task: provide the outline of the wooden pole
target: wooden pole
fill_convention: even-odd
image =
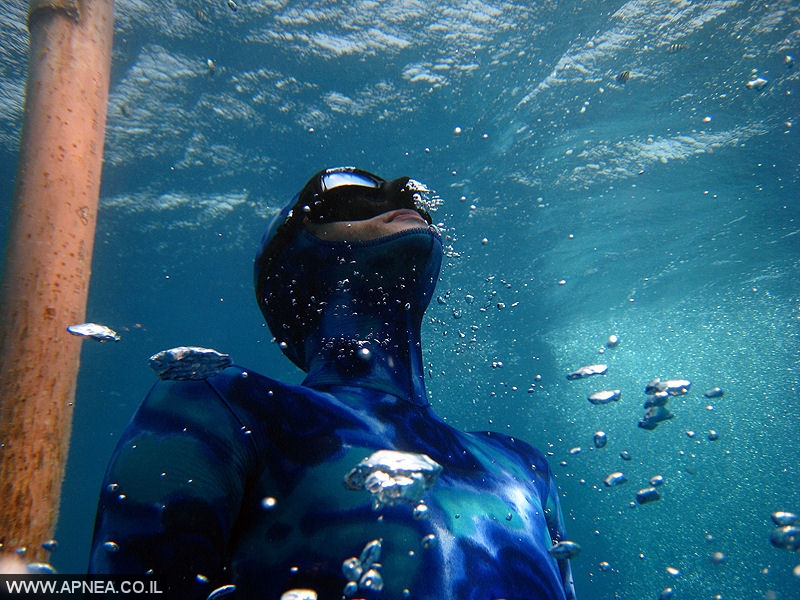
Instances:
[[[113,31],[113,0],[31,0],[28,17],[30,48],[19,161],[0,301],[0,541],[3,551],[18,554],[28,561],[43,561],[49,557],[42,545],[54,535],[69,443],[81,341],[66,332],[66,326],[84,321],[89,282],[101,175]]]

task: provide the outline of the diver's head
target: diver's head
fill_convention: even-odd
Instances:
[[[317,329],[323,314],[328,311],[344,319],[356,321],[378,315],[382,318],[405,311],[419,322],[433,292],[441,261],[441,241],[425,205],[427,188],[415,180],[405,177],[388,182],[372,174],[350,167],[323,170],[317,173],[268,226],[256,257],[254,270],[257,301],[268,325],[288,357],[301,368],[307,368],[306,343]]]

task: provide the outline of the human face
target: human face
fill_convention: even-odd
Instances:
[[[345,221],[337,221],[326,223],[305,222],[305,227],[314,236],[325,241],[342,242],[361,242],[370,241],[411,229],[423,228],[427,229],[430,225],[417,211],[409,209],[399,209],[386,212],[365,220]]]

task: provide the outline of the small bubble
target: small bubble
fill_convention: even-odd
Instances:
[[[361,577],[363,570],[360,562],[357,557],[351,557],[343,561],[342,566],[342,572],[345,578],[349,581],[356,581]]]
[[[318,598],[316,591],[309,589],[293,589],[285,592],[281,595],[280,600],[317,600]],[[353,590],[354,593],[357,590]]]
[[[711,554],[711,562],[716,565],[719,565],[725,563],[727,559],[725,553],[718,551]]]
[[[228,584],[220,587],[212,591],[205,600],[218,600],[225,597],[229,596],[235,593],[236,587],[234,584]]]
[[[359,562],[364,568],[368,568],[377,563],[380,559],[381,551],[382,547],[381,540],[377,539],[369,542],[365,545],[359,558]]]
[[[112,541],[106,541],[103,545],[104,550],[107,552],[113,553],[119,551],[119,546],[116,542]]]
[[[26,568],[27,572],[32,574],[39,575],[53,575],[57,574],[57,573],[54,567],[48,563],[37,562],[27,563]]]
[[[274,497],[267,496],[267,497],[262,498],[261,503],[261,507],[265,510],[270,510],[276,506],[277,502]]]
[[[462,133],[462,128],[458,126],[454,128],[454,134],[458,135]]]
[[[437,546],[437,539],[434,534],[430,534],[422,537],[421,544],[422,548],[427,549],[431,549]]]
[[[359,582],[359,589],[372,590],[378,592],[383,589],[383,580],[378,570],[373,568],[366,571],[361,578]]]

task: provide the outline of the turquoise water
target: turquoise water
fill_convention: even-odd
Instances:
[[[252,298],[251,267],[255,246],[270,215],[323,166],[354,164],[391,178],[408,174],[436,189],[445,202],[436,214],[452,246],[424,329],[429,394],[436,411],[459,428],[508,431],[551,453],[572,538],[584,548],[573,564],[579,596],[595,600],[656,598],[669,586],[677,598],[800,599],[799,555],[769,545],[773,510],[800,511],[800,260],[800,83],[800,18],[797,3],[703,2],[331,2],[241,1],[234,13],[225,2],[119,0],[103,187],[88,318],[120,331],[120,344],[84,344],[71,454],[53,563],[63,572],[84,570],[100,478],[115,439],[154,380],[145,359],[159,349],[196,344],[230,352],[236,361],[271,376],[298,382],[299,374],[274,346]],[[10,182],[15,171],[26,44],[22,1],[1,7],[0,132],[3,177]],[[675,417],[650,432],[637,427],[647,382],[656,377],[690,379],[693,389],[668,404]],[[631,506],[636,494],[656,473],[665,476],[661,502]],[[567,382],[567,372],[598,361],[609,365],[607,375]],[[621,401],[595,407],[585,397],[600,389],[621,389]],[[607,489],[602,480],[613,471],[624,471],[629,482]],[[608,434],[608,446],[595,450],[591,437],[600,428]],[[701,392],[718,385],[725,396],[707,400]],[[619,345],[600,354],[611,333],[620,337]],[[8,207],[12,190],[6,185],[1,206]],[[711,562],[714,551],[726,554],[722,565]]]

